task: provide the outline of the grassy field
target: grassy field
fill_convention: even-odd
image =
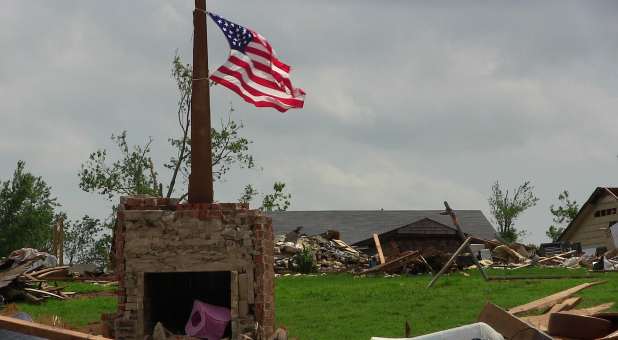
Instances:
[[[521,304],[582,283],[601,279],[609,282],[585,290],[579,294],[583,299],[580,306],[584,307],[609,302],[618,302],[618,273],[596,274],[589,278],[577,279],[526,280],[484,282],[476,271],[469,271],[470,278],[458,273],[443,276],[431,290],[425,288],[430,279],[428,275],[409,277],[373,277],[357,278],[346,274],[322,276],[280,277],[276,279],[276,314],[278,326],[286,326],[292,335],[304,340],[368,339],[372,336],[403,337],[404,324],[406,320],[410,321],[414,336],[474,322],[486,301],[491,301],[506,308]],[[19,304],[17,308],[32,315],[36,320],[47,323],[56,315],[69,327],[81,329],[86,325],[100,320],[100,314],[116,311],[116,297],[106,292],[115,288],[81,283],[58,283],[67,286],[64,291],[76,291],[84,296],[62,301],[50,300],[40,305]],[[491,276],[526,275],[561,275],[586,274],[585,270],[547,269],[524,269],[515,271],[491,270]]]
[[[78,293],[76,297],[65,300],[60,300],[50,299],[39,305],[23,303],[17,303],[18,310],[28,313],[37,321],[48,324],[52,324],[54,316],[59,317],[63,325],[67,326],[74,329],[80,329],[89,324],[100,321],[102,313],[109,313],[116,310],[117,298],[113,293],[117,287],[111,286],[106,286],[80,282],[52,282],[51,284],[64,287],[63,291],[69,291]]]
[[[357,278],[349,275],[339,275],[308,277],[279,277],[276,284],[276,316],[278,325],[287,327],[291,334],[305,340],[361,339],[367,340],[372,336],[399,337],[404,336],[404,322],[409,319],[414,336],[474,322],[486,301],[491,301],[506,308],[518,305],[594,279],[606,279],[608,283],[590,288],[580,293],[583,298],[580,307],[618,301],[618,275],[614,273],[595,274],[594,278],[580,279],[526,280],[484,282],[478,272],[470,271],[470,278],[458,273],[441,278],[432,289],[424,288],[430,280],[430,276]],[[507,274],[538,275],[585,274],[585,271],[560,269],[533,269],[512,271]],[[504,276],[506,271],[492,270],[492,276]]]

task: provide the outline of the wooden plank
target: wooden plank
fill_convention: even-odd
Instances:
[[[427,286],[427,288],[429,288],[433,286],[437,280],[445,271],[449,269],[452,264],[455,260],[458,255],[465,249],[466,249],[471,239],[470,237],[469,237],[465,239],[465,240],[455,252],[447,262],[438,273],[438,274],[435,275]]]
[[[493,276],[488,279],[491,281],[519,280],[552,279],[594,279],[595,277],[591,275],[525,275],[521,276],[513,275],[507,276]]]
[[[552,340],[552,337],[512,314],[497,306],[491,303],[487,303],[478,318],[478,321],[486,323],[499,333],[506,339],[545,340]]]
[[[573,297],[571,298],[565,299],[564,301],[553,306],[548,312],[548,313],[552,313],[564,311],[572,309],[572,308],[580,302],[582,298],[580,297]]]
[[[514,307],[508,310],[510,313],[515,314],[526,312],[537,309],[541,309],[550,307],[557,303],[561,302],[566,299],[570,297],[576,293],[582,290],[598,284],[604,283],[607,281],[597,281],[590,283],[585,283],[568,289],[522,305]]]
[[[24,288],[24,290],[35,293],[40,294],[51,296],[60,299],[65,299],[65,298],[59,295],[46,291],[37,289],[29,288]]]
[[[542,259],[539,260],[538,263],[541,263],[549,261],[554,259],[558,259],[558,258],[562,259],[562,256],[564,256],[572,254],[576,252],[576,250],[572,250],[561,254],[555,255],[554,256]]]
[[[433,268],[432,267],[426,260],[422,255],[419,255],[419,256],[422,261],[427,267],[430,271],[432,275],[432,276],[436,274]]]
[[[376,246],[377,251],[379,256],[380,264],[384,264],[385,262],[385,260],[380,242],[378,235],[374,233],[373,236],[374,241]]]
[[[93,335],[75,331],[59,328],[37,323],[0,315],[0,329],[4,329],[24,334],[57,340],[113,340],[97,335]]]
[[[548,330],[549,319],[551,314],[557,312],[567,311],[581,301],[581,297],[574,297],[565,300],[564,302],[554,305],[546,314],[523,317],[521,319],[531,324],[537,328],[543,331],[547,332]]]
[[[465,236],[461,228],[457,217],[454,211],[452,210],[447,201],[443,201],[446,211],[440,214],[445,215],[450,215],[453,224],[457,228],[457,232],[459,237],[462,242],[465,242]],[[487,281],[489,277],[486,273],[483,267],[479,262],[476,256],[472,256],[473,261],[481,274],[484,280]],[[472,254],[472,251],[468,245],[465,249]],[[470,242],[468,239],[468,243]]]
[[[58,267],[54,267],[48,268],[33,272],[27,273],[30,275],[34,277],[35,277],[41,274],[60,269],[67,269],[70,267],[68,266],[60,266]]]
[[[567,311],[564,313],[568,313],[580,315],[592,316],[598,313],[600,313],[609,309],[615,304],[612,302],[591,307],[580,309],[574,309]]]
[[[57,273],[64,272],[66,271],[68,275],[68,269],[66,268],[59,268],[54,270],[48,271],[47,272],[37,275],[38,280],[39,279],[41,279],[49,275],[51,275]]]
[[[365,274],[377,272],[386,272],[386,273],[401,269],[404,266],[412,262],[416,261],[420,261],[419,257],[420,255],[418,251],[408,251],[398,255],[398,257],[391,259],[383,264],[378,265],[367,269],[361,272],[360,274]]]

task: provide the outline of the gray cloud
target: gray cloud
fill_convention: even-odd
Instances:
[[[308,92],[305,109],[283,113],[250,107],[231,92],[218,86],[212,89],[213,121],[219,120],[231,102],[236,109],[234,117],[246,123],[245,134],[256,142],[251,147],[263,171],[235,170],[227,180],[216,185],[216,197],[221,200],[235,200],[245,183],[253,183],[265,192],[274,180],[286,180],[293,195],[293,209],[437,209],[445,198],[458,208],[487,210],[486,198],[491,183],[498,179],[510,187],[531,179],[542,202],[523,217],[520,225],[530,229],[532,241],[540,241],[551,220],[547,210],[561,189],[568,189],[582,202],[596,185],[615,185],[617,122],[615,118],[618,50],[615,2],[560,1],[503,3],[445,1],[441,2],[297,1],[274,1],[246,2],[209,0],[209,9],[261,33],[270,40],[282,59],[293,66],[293,81]],[[99,147],[110,147],[109,135],[127,128],[132,142],[142,143],[151,135],[155,140],[155,158],[163,162],[170,152],[165,139],[178,133],[175,121],[176,92],[170,76],[170,63],[176,49],[190,62],[192,26],[191,3],[163,1],[27,3],[15,0],[0,3],[0,152],[0,179],[10,175],[18,159],[24,159],[33,171],[45,177],[73,217],[86,213],[103,216],[110,203],[78,190],[76,172],[89,153]],[[228,49],[221,33],[209,22],[210,66],[212,70],[225,61]]]

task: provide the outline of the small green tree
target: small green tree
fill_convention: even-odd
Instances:
[[[534,187],[527,181],[516,189],[511,196],[510,190],[503,191],[498,181],[491,186],[491,193],[488,199],[490,210],[495,221],[499,227],[498,231],[501,238],[507,242],[514,242],[524,234],[525,230],[517,230],[515,227],[515,221],[524,211],[533,206],[535,206],[539,199],[534,195],[533,191]]]
[[[153,160],[150,156],[152,139],[148,140],[144,146],[136,145],[130,148],[127,142],[127,132],[123,131],[118,135],[112,135],[111,138],[120,151],[120,158],[109,165],[107,149],[100,149],[90,154],[89,159],[82,165],[78,176],[80,180],[79,185],[81,189],[87,192],[95,192],[104,196],[111,200],[117,195],[132,195],[145,194],[158,196],[160,192]]]
[[[65,222],[64,254],[70,266],[76,263],[91,263],[95,264],[102,269],[106,267],[108,261],[109,249],[111,246],[111,225],[96,218],[92,218],[85,214],[81,220]]]
[[[551,225],[545,234],[554,242],[557,241],[564,230],[576,216],[579,210],[579,204],[575,201],[570,199],[568,191],[564,190],[563,192],[559,193],[558,198],[559,202],[557,208],[552,204],[550,207],[550,212],[553,216],[553,221],[556,225]]]
[[[289,207],[291,203],[291,194],[284,192],[286,184],[283,182],[276,181],[273,186],[273,193],[264,195],[261,205],[259,209],[266,212],[279,211],[286,211]],[[245,187],[243,193],[238,201],[241,203],[250,203],[260,193],[250,184]]]
[[[19,160],[12,178],[6,181],[0,181],[0,257],[8,255],[13,250],[25,247],[30,247],[42,250],[49,250],[51,237],[52,225],[54,217],[54,209],[58,206],[56,198],[52,197],[50,188],[41,177],[35,176],[25,170],[25,162]]]

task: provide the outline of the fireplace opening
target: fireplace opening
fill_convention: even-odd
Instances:
[[[229,271],[217,271],[215,272],[184,272],[162,273],[144,273],[144,294],[143,298],[144,314],[144,328],[145,334],[152,334],[155,324],[160,322],[169,330],[175,334],[185,334],[185,327],[191,316],[195,299],[211,305],[230,308],[231,304],[231,275]],[[228,323],[224,336],[231,337],[231,328]],[[200,320],[190,320],[196,323]]]

